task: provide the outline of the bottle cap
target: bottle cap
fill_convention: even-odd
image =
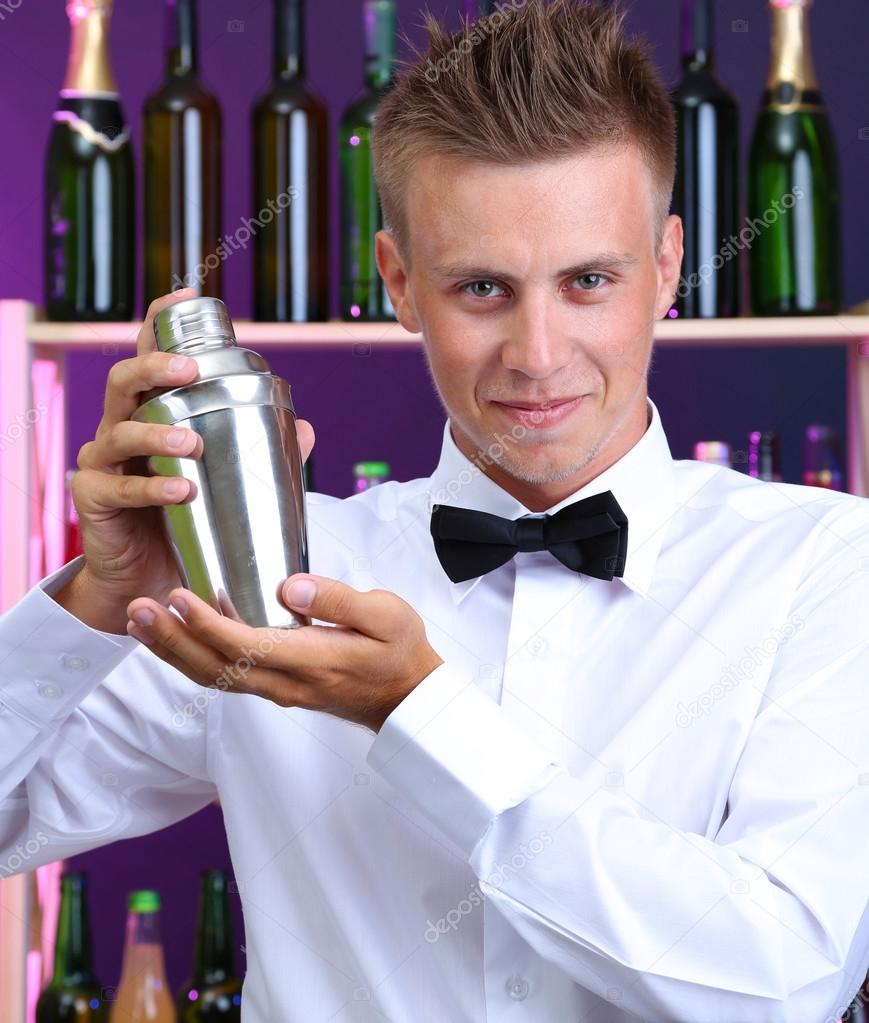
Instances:
[[[695,444],[694,449],[694,459],[697,460],[722,464],[729,464],[731,453],[730,443],[722,441],[700,441]]]
[[[389,475],[391,470],[389,463],[384,461],[362,461],[354,464],[353,469],[354,476],[365,478],[376,477],[384,477]]]
[[[128,896],[128,910],[135,913],[150,913],[159,911],[161,907],[161,902],[159,893],[154,890],[141,890],[130,892]]]
[[[235,346],[236,339],[231,318],[225,304],[219,299],[207,297],[199,297],[176,303],[160,311],[154,319],[154,330],[158,350],[168,352],[184,352],[191,348]]]

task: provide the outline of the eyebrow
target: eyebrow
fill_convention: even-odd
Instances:
[[[619,253],[605,252],[596,255],[576,265],[557,271],[553,278],[573,277],[597,271],[623,272],[640,263],[639,257],[629,253]],[[464,277],[478,279],[495,279],[514,282],[515,278],[508,274],[491,267],[479,265],[459,263],[437,264],[433,269],[433,273],[440,278],[449,278]]]

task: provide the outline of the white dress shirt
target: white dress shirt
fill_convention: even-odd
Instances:
[[[243,1023],[616,1023],[635,1019],[700,1023],[834,1023],[869,968],[869,514],[865,499],[797,485],[764,483],[727,468],[672,458],[657,408],[649,401],[651,425],[627,455],[551,511],[609,488],[630,520],[625,576],[609,582],[576,574],[546,552],[524,552],[486,576],[453,585],[437,562],[429,529],[431,504],[450,503],[512,518],[531,513],[460,454],[445,423],[441,458],[432,477],[386,484],[344,500],[313,494],[308,497],[310,570],[364,590],[383,587],[401,595],[422,615],[430,643],[444,660],[389,716],[379,735],[324,713],[282,708],[258,697],[199,687],[131,639],[90,630],[49,598],[81,565],[75,561],[34,588],[0,620],[0,871],[8,873],[164,827],[220,797],[246,924],[247,971],[243,993]]]

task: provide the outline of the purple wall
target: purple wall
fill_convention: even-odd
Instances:
[[[844,432],[844,353],[793,348],[785,350],[658,352],[653,365],[649,391],[660,407],[675,457],[689,457],[694,439],[720,437],[742,449],[749,428],[777,428],[782,432],[787,480],[799,481],[801,434],[807,421],[831,422]],[[316,489],[339,495],[348,494],[351,462],[362,457],[388,458],[398,479],[428,474],[437,459],[443,419],[419,353],[300,352],[273,356],[274,368],[292,383],[297,410],[317,428]],[[0,15],[0,175],[0,296],[41,301],[41,189],[43,153],[66,58],[68,38],[62,0],[22,0]],[[105,985],[117,982],[126,890],[135,886],[156,886],[163,892],[170,981],[175,988],[189,969],[199,868],[229,864],[218,810],[213,807],[169,830],[79,857],[76,864],[91,869],[98,973]],[[864,0],[838,0],[818,5],[811,16],[815,62],[840,152],[844,242],[844,289],[846,308],[869,297],[869,209],[865,184],[869,177],[869,141],[860,141],[858,130],[869,127],[869,74],[864,43],[869,37],[869,4]],[[230,231],[251,213],[248,120],[252,100],[268,84],[270,60],[268,1],[208,0],[200,5],[202,74],[223,103],[225,172],[224,231]],[[329,104],[334,124],[361,82],[360,0],[317,0],[309,5],[309,78]],[[743,155],[747,147],[768,60],[768,23],[765,0],[719,0],[719,74],[741,102]],[[126,110],[134,129],[137,156],[141,153],[140,112],[144,98],[162,76],[161,3],[117,0],[112,39],[114,62]],[[114,357],[85,353],[70,358],[71,412],[70,465],[79,447],[92,436],[101,412],[105,376]],[[635,2],[630,25],[650,38],[667,82],[678,78],[677,0]],[[250,251],[234,253],[225,265],[225,298],[234,317],[250,316]],[[398,0],[401,28],[419,41],[419,0]],[[433,0],[432,10],[458,12],[460,0]],[[337,243],[332,246],[333,277],[337,278]],[[333,242],[338,238],[337,214],[333,219]],[[333,164],[333,198],[338,197]]]

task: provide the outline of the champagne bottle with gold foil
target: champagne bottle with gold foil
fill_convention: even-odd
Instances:
[[[254,209],[258,224],[253,237],[254,257],[254,318],[260,321],[303,322],[328,320],[328,136],[327,111],[323,102],[308,89],[304,76],[304,0],[274,0],[274,80],[268,92],[257,102],[253,117]],[[263,213],[270,208],[272,212],[267,220]]]
[[[835,144],[817,84],[810,51],[808,17],[811,0],[770,0],[772,27],[772,64],[752,142],[749,165],[748,208],[752,237],[749,257],[752,313],[758,316],[835,314],[841,307],[839,200],[837,157]]]
[[[60,95],[47,152],[44,186],[44,257],[45,303],[49,318],[56,320],[129,320],[134,312],[135,212],[134,165],[128,126],[125,120],[110,59],[108,42],[113,0],[70,0],[65,7],[71,26],[71,45],[66,76]]]
[[[183,287],[195,287],[199,296],[220,297],[222,284],[222,262],[227,254],[221,245],[221,115],[217,99],[202,86],[198,74],[197,19],[196,0],[165,0],[167,47],[167,75],[163,84],[147,99],[144,112],[145,309],[155,298]]]

